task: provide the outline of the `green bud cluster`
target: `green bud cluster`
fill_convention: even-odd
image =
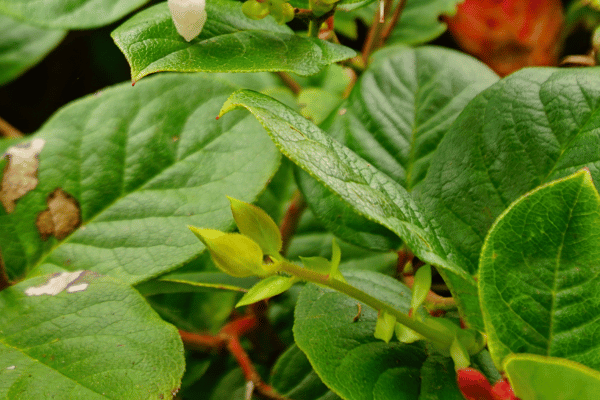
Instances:
[[[317,17],[325,14],[333,9],[339,0],[309,0],[309,4],[310,8]]]
[[[265,18],[267,15],[271,14],[279,24],[283,24],[289,22],[294,19],[295,14],[294,7],[283,0],[248,0],[242,5],[242,12],[249,18],[257,20]]]

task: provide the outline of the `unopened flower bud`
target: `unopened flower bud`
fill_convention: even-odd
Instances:
[[[200,34],[207,19],[207,14],[205,10],[205,0],[168,0],[168,4],[174,24],[178,33],[188,42],[195,38]]]

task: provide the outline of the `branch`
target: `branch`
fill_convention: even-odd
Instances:
[[[379,46],[383,46],[388,39],[392,32],[395,27],[399,21],[406,4],[406,0],[400,0],[399,4],[397,5],[391,18],[388,24],[381,35],[380,40]]]
[[[298,95],[302,89],[301,85],[287,73],[281,71],[277,71],[276,73],[285,85],[296,95]]]
[[[379,43],[379,39],[383,28],[383,24],[381,20],[381,14],[380,9],[377,9],[374,14],[373,22],[368,32],[367,37],[364,44],[362,52],[362,56],[363,64],[367,65],[369,57],[372,53],[377,47]],[[383,16],[389,12],[393,0],[379,0],[384,2]]]
[[[217,335],[204,334],[200,334],[179,330],[180,337],[186,347],[202,351],[211,350],[221,351],[226,348],[235,359],[243,372],[246,380],[248,389],[247,398],[251,397],[253,392],[257,396],[263,399],[270,400],[290,400],[279,394],[270,386],[264,382],[254,367],[248,355],[241,344],[239,338],[253,330],[258,326],[258,318],[254,315],[247,316],[235,319],[223,326]]]
[[[0,136],[6,137],[9,138],[20,138],[24,137],[23,133],[22,133],[6,121],[0,117]]]
[[[297,228],[301,216],[307,206],[307,205],[302,195],[299,191],[296,191],[280,225],[280,230],[283,244],[280,253],[285,256],[291,240]]]

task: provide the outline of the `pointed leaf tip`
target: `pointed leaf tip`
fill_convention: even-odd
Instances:
[[[271,255],[277,255],[282,247],[282,241],[279,229],[275,223],[265,211],[254,205],[235,199],[228,196],[231,206],[232,212],[240,233],[248,237],[258,244],[264,254]]]

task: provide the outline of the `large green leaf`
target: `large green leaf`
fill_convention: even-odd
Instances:
[[[215,121],[219,108],[234,88],[228,84],[198,76],[170,74],[155,77],[132,88],[129,84],[119,85],[69,105],[57,113],[33,137],[28,150],[14,148],[22,155],[29,155],[28,162],[37,156],[30,149],[42,147],[38,155],[37,186],[16,200],[14,212],[8,213],[0,206],[0,244],[3,260],[12,279],[39,265],[46,271],[88,269],[135,283],[171,270],[198,255],[204,248],[187,228],[187,224],[224,230],[231,228],[233,220],[226,195],[249,201],[255,200],[277,168],[280,156],[259,125],[250,117],[240,114],[226,121]],[[49,214],[58,223],[54,231],[45,229],[47,241],[41,239],[41,216]],[[4,168],[5,178],[9,174],[20,182],[29,182],[29,176],[18,169],[13,174]],[[53,203],[57,188],[61,188],[63,202]],[[67,225],[78,215],[82,226]],[[4,203],[7,195],[0,191]]]
[[[148,2],[148,0],[46,0],[42,1],[32,0],[0,0],[0,13],[12,16],[17,19],[41,26],[54,28],[75,29],[92,28],[106,25],[123,17],[137,8]]]
[[[287,349],[285,353],[280,356],[273,368],[271,374],[271,384],[277,392],[289,398],[294,399],[329,400],[339,400],[340,398],[326,387],[313,369],[304,353],[294,344]]]
[[[42,58],[60,42],[64,37],[67,32],[59,30],[45,30],[16,21],[6,16],[0,15],[0,85],[10,81],[38,62]]]
[[[348,99],[340,108],[333,119],[330,133],[368,162],[410,191],[426,175],[431,158],[444,134],[469,101],[486,88],[498,80],[497,75],[484,64],[469,56],[455,51],[436,47],[423,47],[415,49],[393,46],[376,53],[373,62],[357,82]],[[305,174],[300,174],[298,183],[311,207],[322,220],[326,226],[339,236],[356,244],[376,249],[389,249],[397,246],[385,231],[374,229],[372,222],[357,216],[328,191]]]
[[[600,369],[600,294],[597,290],[600,284],[600,197],[593,184],[589,171],[584,170],[565,178],[549,183],[525,195],[512,204],[498,219],[490,231],[482,250],[479,275],[480,294],[489,348],[496,365],[501,365],[503,358],[512,353],[530,353],[570,359],[596,369]]]
[[[516,395],[522,400],[596,400],[600,391],[600,373],[574,362],[562,359],[529,354],[515,355],[508,356],[504,364],[504,368]]]
[[[161,320],[136,291],[128,286],[90,271],[79,271],[29,279],[0,292],[0,398],[5,399],[118,399],[170,399],[178,390],[185,366],[181,340],[176,329]]]
[[[110,34],[117,45],[125,55],[131,67],[131,75],[134,82],[149,74],[160,71],[192,72],[196,71],[223,72],[284,71],[307,75],[316,73],[326,65],[352,57],[356,53],[349,48],[312,38],[298,36],[286,26],[281,26],[275,23],[272,17],[257,21],[248,19],[241,11],[241,3],[229,0],[208,1],[206,7],[209,17],[199,37],[188,43],[176,32],[167,4],[159,4],[137,14]]]
[[[431,161],[431,166],[425,179],[414,190],[444,229],[455,246],[470,261],[469,270],[476,273],[481,247],[486,234],[498,215],[520,196],[541,184],[570,174],[587,165],[596,180],[600,169],[600,69],[596,68],[561,70],[546,68],[530,68],[519,71],[500,81],[476,97],[456,120],[440,144]]]
[[[456,382],[456,374],[454,368],[454,364],[451,358],[436,354],[431,354],[423,364],[421,371],[421,390],[419,400],[465,400],[459,389]]]
[[[241,90],[232,95],[223,107],[221,114],[240,106],[246,108],[258,118],[283,154],[322,183],[330,190],[338,195],[356,211],[396,233],[413,251],[420,259],[439,267],[441,272],[457,300],[466,321],[474,327],[483,329],[474,279],[465,272],[465,261],[460,258],[447,240],[438,240],[442,235],[438,232],[436,223],[423,213],[418,205],[404,188],[344,146],[333,140],[316,126],[279,102],[258,93],[246,90]]]
[[[313,367],[324,383],[345,399],[357,400],[410,399],[417,400],[420,389],[420,370],[426,356],[421,342],[414,344],[405,344],[398,342],[386,343],[373,337],[378,312],[363,305],[360,317],[355,321],[358,302],[343,294],[308,283],[302,291],[298,301],[295,313],[294,336],[297,344],[307,356]],[[388,276],[367,271],[347,271],[344,275],[349,283],[404,312],[409,312],[411,291],[400,282]]]

